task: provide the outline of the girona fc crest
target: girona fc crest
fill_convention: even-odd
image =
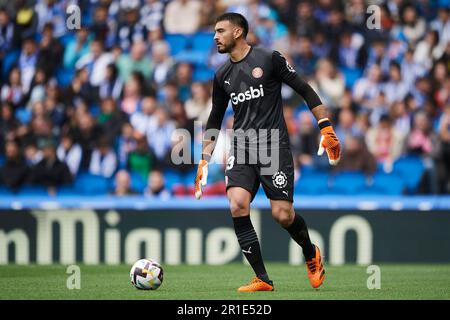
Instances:
[[[263,69],[259,67],[255,67],[252,71],[252,76],[257,79],[262,77],[263,73]]]

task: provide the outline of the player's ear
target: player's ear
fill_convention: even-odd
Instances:
[[[242,28],[235,28],[233,34],[234,34],[234,38],[237,39],[243,34],[243,32]]]

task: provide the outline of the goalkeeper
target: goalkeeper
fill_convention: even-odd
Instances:
[[[212,98],[213,106],[206,125],[206,131],[203,137],[202,158],[199,164],[195,184],[195,196],[199,200],[207,180],[208,164],[214,149],[224,114],[230,100],[234,111],[234,139],[225,172],[226,188],[235,230],[241,249],[256,275],[250,283],[239,288],[238,292],[273,291],[274,286],[265,268],[258,239],[250,218],[250,205],[261,184],[266,195],[270,200],[272,216],[302,248],[305,258],[308,277],[312,287],[317,288],[323,283],[325,273],[319,248],[310,241],[307,226],[303,218],[293,210],[293,191],[294,169],[288,134],[284,119],[281,92],[282,83],[286,83],[302,96],[317,120],[322,135],[319,145],[318,155],[322,154],[326,151],[331,165],[336,165],[340,158],[340,145],[328,116],[328,111],[312,88],[302,79],[279,52],[251,46],[246,42],[248,23],[242,15],[235,13],[225,13],[216,20],[214,39],[219,53],[227,53],[230,59],[219,68],[214,77]],[[265,162],[261,155],[265,145],[270,153],[270,163]],[[244,140],[239,138],[238,132],[244,132]],[[256,136],[248,132],[265,133]]]

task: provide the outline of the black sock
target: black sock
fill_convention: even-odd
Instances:
[[[315,249],[310,240],[306,223],[300,215],[296,214],[293,223],[289,227],[285,228],[289,233],[292,238],[297,243],[302,247],[304,256],[307,261],[313,258],[315,253]]]
[[[266,282],[270,281],[266,271],[262,257],[259,243],[258,238],[251,221],[249,216],[245,216],[243,217],[234,217],[233,220],[236,235],[241,248],[243,253],[253,269],[257,277],[262,280]]]

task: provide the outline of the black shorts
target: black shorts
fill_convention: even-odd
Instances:
[[[248,161],[241,163],[243,161],[237,161],[236,157],[233,153],[227,160],[225,172],[226,189],[233,187],[241,187],[250,192],[253,200],[261,184],[267,197],[272,200],[285,200],[293,202],[294,171],[293,158],[290,149],[284,148],[279,150],[278,164],[273,165],[266,165],[267,161],[262,162],[258,159],[252,162]]]

